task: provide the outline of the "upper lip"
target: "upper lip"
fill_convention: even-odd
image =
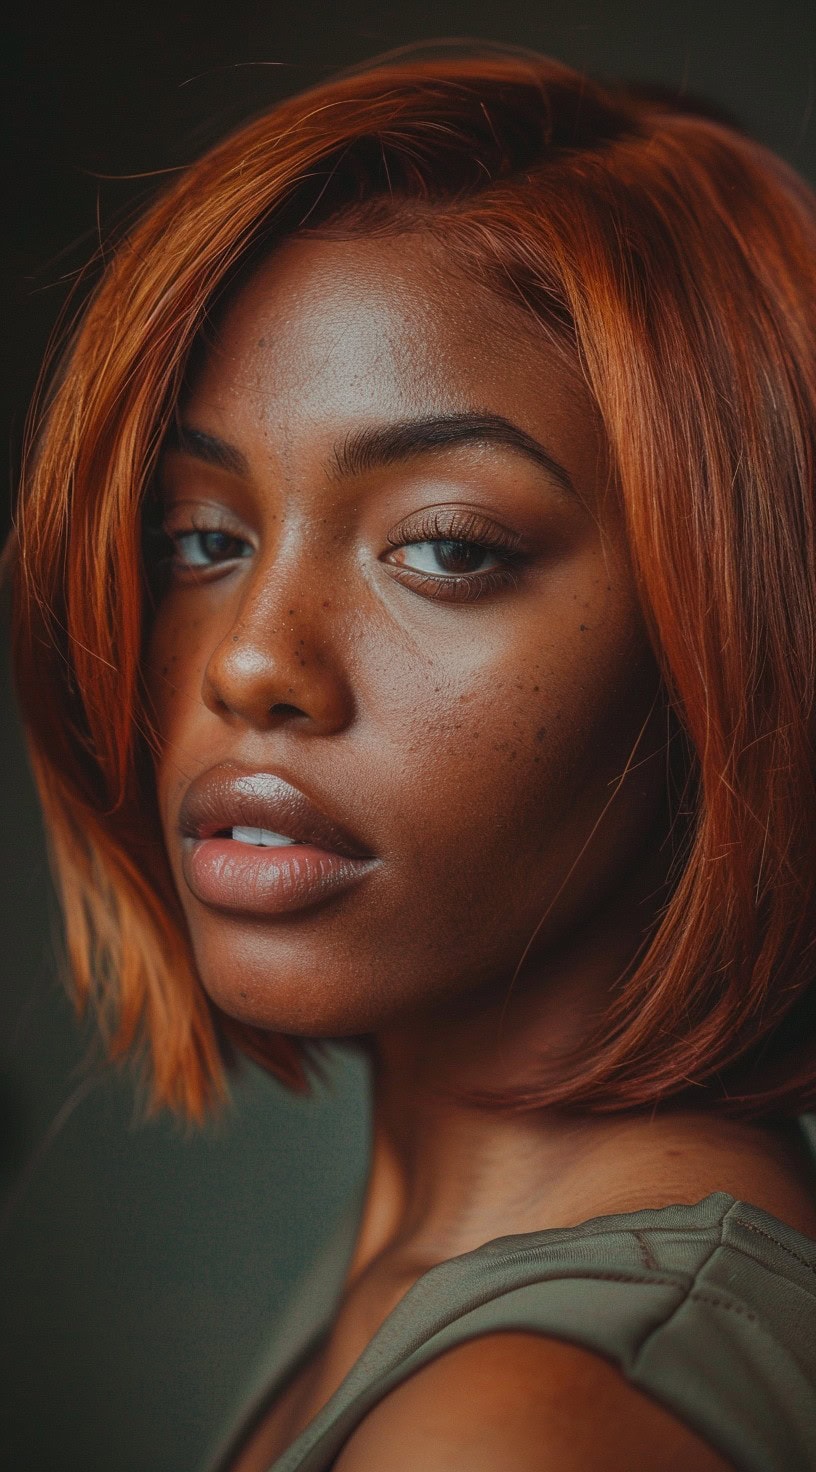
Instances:
[[[205,838],[225,829],[237,826],[264,828],[301,842],[311,843],[321,848],[351,857],[367,858],[372,856],[355,835],[320,809],[299,789],[282,777],[270,771],[238,769],[230,765],[221,765],[209,769],[195,778],[186,791],[179,814],[179,826],[183,836]]]

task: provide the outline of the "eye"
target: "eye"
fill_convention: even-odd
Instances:
[[[517,569],[527,559],[519,547],[519,535],[485,522],[474,513],[436,509],[430,516],[411,528],[415,535],[409,537],[406,525],[386,539],[398,550],[386,561],[400,573],[399,580],[434,598],[464,601],[476,598],[493,589],[518,582]]]
[[[205,569],[217,564],[246,556],[252,550],[245,541],[218,527],[208,528],[190,528],[168,534],[177,554],[175,561],[177,566]]]
[[[470,542],[452,537],[433,537],[427,542],[408,542],[395,559],[395,565],[409,568],[416,573],[430,573],[459,576],[466,573],[482,573],[502,566],[501,560],[493,549],[481,542]]]
[[[178,507],[174,521],[172,512],[168,513],[160,525],[146,528],[148,556],[154,570],[175,577],[197,577],[250,555],[253,549],[250,543],[239,535],[211,508],[202,509],[197,515],[185,510],[185,520],[181,521]]]

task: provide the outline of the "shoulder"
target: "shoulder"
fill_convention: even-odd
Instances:
[[[399,1384],[370,1411],[347,1442],[335,1465],[335,1472],[431,1472],[505,1472],[596,1472],[630,1472],[634,1466],[642,1472],[731,1472],[731,1465],[668,1411],[629,1384],[612,1364],[588,1350],[535,1333],[502,1331],[483,1335],[446,1351]]]

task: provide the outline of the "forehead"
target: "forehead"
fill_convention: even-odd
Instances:
[[[264,431],[282,452],[296,450],[304,435],[340,435],[360,426],[415,415],[477,410],[501,414],[550,444],[556,457],[570,462],[573,477],[589,490],[598,477],[604,444],[597,413],[581,376],[548,341],[543,327],[519,306],[504,300],[452,263],[438,240],[420,231],[375,238],[294,238],[280,245],[231,298],[208,333],[209,347],[191,390],[192,412],[204,411],[214,430],[230,440]]]

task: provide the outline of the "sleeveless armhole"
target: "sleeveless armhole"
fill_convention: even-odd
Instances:
[[[499,1238],[426,1271],[393,1310],[327,1404],[268,1472],[326,1472],[361,1419],[389,1390],[445,1350],[483,1334],[505,1329],[535,1332],[575,1344],[606,1357],[635,1386],[670,1411],[743,1472],[815,1472],[816,1453],[816,1244],[757,1208],[718,1191],[701,1202],[596,1218],[576,1227]]]

